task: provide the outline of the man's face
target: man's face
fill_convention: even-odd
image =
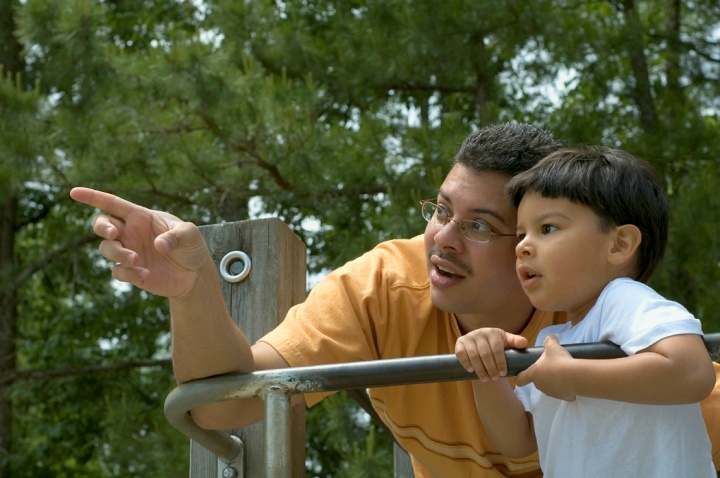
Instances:
[[[486,243],[471,242],[461,234],[459,224],[449,220],[442,228],[427,224],[424,237],[427,265],[430,278],[431,299],[436,307],[456,315],[465,331],[482,326],[496,326],[507,325],[508,314],[519,311],[525,311],[525,321],[532,308],[520,285],[515,269],[515,248],[517,241],[516,237],[494,236]],[[510,176],[492,172],[478,173],[457,163],[447,176],[440,189],[436,203],[444,208],[452,219],[456,221],[467,219],[484,223],[495,233],[516,234],[516,211],[504,194],[504,187]]]

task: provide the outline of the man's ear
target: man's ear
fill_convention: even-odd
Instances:
[[[622,265],[626,264],[633,259],[636,252],[642,240],[642,234],[637,226],[630,224],[617,226],[615,230],[614,239],[608,256],[610,262],[615,265]]]

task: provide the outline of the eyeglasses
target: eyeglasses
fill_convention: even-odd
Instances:
[[[453,219],[445,208],[427,200],[420,201],[422,216],[427,222],[436,227],[442,227],[451,221],[455,222],[459,225],[460,233],[467,239],[474,242],[484,243],[488,243],[493,236],[516,237],[516,234],[501,234],[492,232],[488,226],[481,222],[465,219],[457,221]]]

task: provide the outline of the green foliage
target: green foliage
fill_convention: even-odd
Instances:
[[[116,192],[145,206],[166,209],[201,225],[273,214],[285,220],[308,246],[310,271],[318,274],[353,258],[385,239],[418,235],[424,228],[416,202],[434,195],[459,144],[472,128],[497,121],[525,121],[544,125],[572,143],[603,143],[622,147],[652,161],[665,178],[674,212],[669,253],[652,285],[686,305],[702,319],[707,332],[719,329],[716,284],[720,259],[718,206],[714,188],[718,182],[720,73],[717,64],[719,4],[715,1],[677,2],[646,1],[468,1],[302,2],[29,0],[11,2],[15,27],[2,33],[20,42],[19,58],[1,57],[0,94],[0,206],[14,219],[0,231],[0,244],[12,244],[12,258],[0,257],[0,303],[13,303],[17,369],[0,373],[28,372],[4,390],[13,407],[11,476],[176,476],[185,472],[188,442],[161,417],[162,400],[174,383],[168,366],[131,367],[132,363],[166,359],[168,312],[164,301],[115,284],[91,237],[90,211],[67,200],[70,186],[84,185]],[[388,476],[391,439],[342,394],[336,394],[311,411],[308,420],[308,476]],[[73,373],[103,366],[106,372]]]
[[[188,440],[167,424],[162,409],[165,396],[172,386],[172,380],[167,370],[147,370],[131,372],[82,376],[70,378],[17,383],[11,391],[15,405],[16,430],[22,432],[15,437],[13,462],[19,465],[12,467],[12,476],[32,478],[47,477],[95,477],[160,476],[174,477],[187,476]]]
[[[367,414],[343,391],[326,398],[315,407],[309,410],[306,418],[307,452],[306,460],[308,463],[307,478],[327,477],[348,478],[392,478],[392,438],[387,431],[368,419]]]
[[[720,220],[720,199],[717,194],[717,182],[720,172],[720,164],[715,160],[684,160],[682,176],[674,186],[673,203],[673,219],[670,242],[670,249],[666,257],[664,267],[652,285],[667,291],[668,296],[681,302],[698,316],[703,322],[704,330],[708,332],[720,331],[720,299],[715,292],[717,283],[720,278],[720,230],[717,225]]]

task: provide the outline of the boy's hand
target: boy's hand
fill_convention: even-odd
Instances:
[[[571,389],[569,381],[565,379],[562,369],[574,358],[559,343],[556,335],[549,335],[543,340],[543,345],[545,349],[538,361],[516,376],[516,386],[522,386],[532,382],[542,392],[549,396],[566,401],[574,401],[576,396]]]
[[[491,380],[495,381],[507,375],[507,367],[504,350],[508,348],[525,348],[527,344],[527,338],[509,333],[501,329],[493,328],[482,328],[470,332],[457,340],[455,348],[455,355],[466,370],[470,372],[475,372],[479,379],[484,382]]]

